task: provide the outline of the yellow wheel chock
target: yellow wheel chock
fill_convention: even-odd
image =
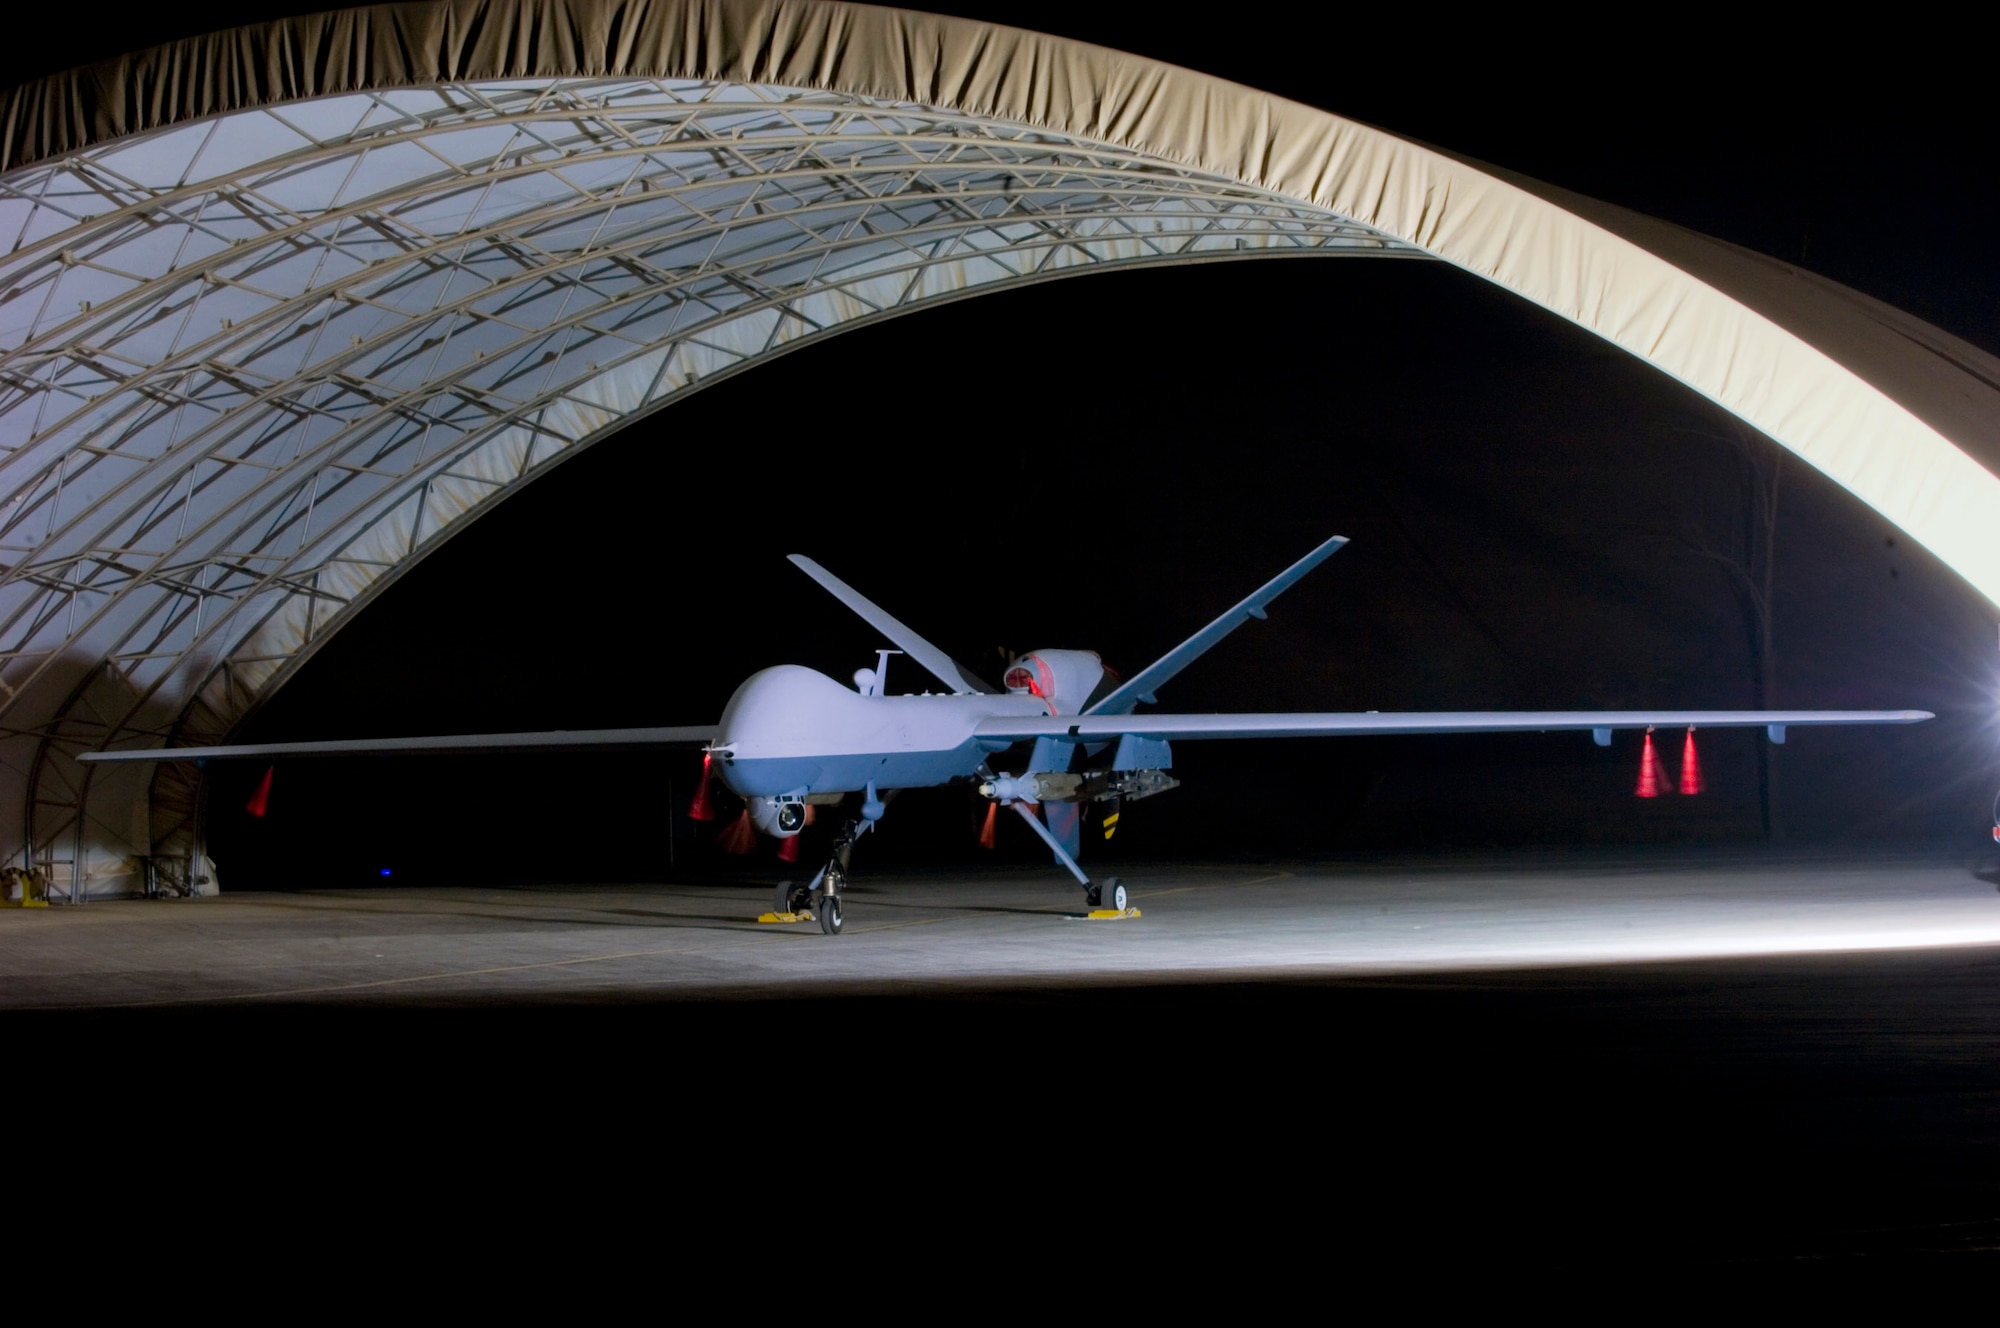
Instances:
[[[46,874],[39,868],[22,869],[13,867],[0,869],[0,898],[18,886],[20,898],[11,902],[13,906],[23,908],[48,908]]]

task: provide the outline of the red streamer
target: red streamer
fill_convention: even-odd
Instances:
[[[1694,731],[1690,726],[1685,738],[1679,788],[1680,793],[1687,795],[1699,794],[1705,791],[1705,784],[1700,767],[1695,744]]]
[[[747,806],[740,814],[718,837],[718,845],[724,852],[735,855],[746,855],[754,851],[756,840],[756,833]]]
[[[267,815],[274,774],[274,767],[268,767],[255,791],[246,804],[245,812],[252,817],[261,819]]]
[[[689,811],[691,819],[704,822],[714,820],[716,815],[710,796],[711,766],[711,755],[704,753],[700,778]]]
[[[1665,783],[1650,729],[1645,736],[1640,775],[1634,795],[1641,798],[1653,798],[1659,796]]]

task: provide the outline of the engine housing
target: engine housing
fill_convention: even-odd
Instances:
[[[1052,714],[1079,714],[1107,674],[1101,660],[1095,652],[1074,650],[1038,650],[1016,658],[1006,671],[1003,681],[1009,693],[1034,695],[1048,704]]]

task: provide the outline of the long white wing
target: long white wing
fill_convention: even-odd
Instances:
[[[591,751],[703,745],[713,741],[716,725],[697,726],[416,737],[379,739],[312,741],[206,747],[183,747],[103,751],[80,754],[78,760],[91,763],[122,763],[248,759],[312,756]]]
[[[1108,715],[993,718],[979,722],[975,735],[982,740],[1022,741],[1043,737],[1101,741],[1128,734],[1166,740],[1408,734],[1608,730],[1649,728],[1764,727],[1779,730],[1794,726],[1917,723],[1935,716],[1918,710],[1848,711],[1832,710],[1598,711],[1287,713]]]
[[[994,693],[996,689],[963,669],[944,652],[810,558],[795,554],[788,559],[890,640],[910,658],[956,692]]]

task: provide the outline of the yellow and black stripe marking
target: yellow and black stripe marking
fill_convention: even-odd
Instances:
[[[1119,812],[1112,812],[1103,819],[1103,837],[1107,840],[1111,839],[1115,833],[1120,816]]]

